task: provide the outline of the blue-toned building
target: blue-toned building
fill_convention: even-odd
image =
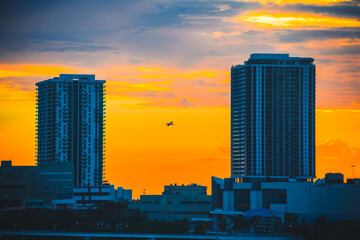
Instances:
[[[31,208],[52,208],[54,201],[70,202],[73,198],[73,182],[74,180],[73,167],[71,162],[48,162],[44,163],[40,166],[13,166],[11,161],[1,161],[0,172],[0,210],[11,210]]]
[[[315,178],[315,66],[312,58],[289,57],[289,54],[269,54],[257,53],[251,55],[248,61],[241,65],[232,66],[231,71],[231,177],[242,179],[260,178],[275,181],[280,181],[291,178],[302,180]]]
[[[72,161],[74,166],[74,182],[75,186],[98,186],[102,185],[104,175],[103,171],[104,165],[104,139],[105,133],[104,129],[105,113],[105,80],[95,80],[95,75],[60,74],[60,76],[36,83],[37,89],[37,122],[36,126],[37,142],[37,151],[36,153],[37,165],[41,166],[47,162],[67,162]]]

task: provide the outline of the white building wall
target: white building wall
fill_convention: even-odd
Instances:
[[[312,183],[308,182],[278,182],[274,183],[262,183],[262,189],[286,189],[287,193],[287,204],[286,209],[291,210],[291,212],[301,213],[305,214],[309,212],[309,209],[310,205],[309,206],[310,197],[309,193],[312,186]]]
[[[262,119],[263,115],[262,110],[263,112],[263,104],[262,106],[264,92],[262,88],[262,80],[263,82],[262,75],[262,66],[257,66],[256,69],[256,115],[255,113],[256,119],[256,151],[256,175],[261,176],[266,174],[262,171],[263,167],[263,136],[262,132],[263,128],[263,123]]]
[[[200,217],[207,217],[211,209],[211,196],[207,195],[141,195],[140,198],[140,209],[142,214],[146,214],[149,219],[153,220],[157,219],[158,220],[171,221],[175,220],[186,219],[190,220],[191,218]]]
[[[315,186],[312,188],[310,193],[311,197],[310,212],[313,212],[319,215],[325,214],[338,215],[338,216],[343,215],[356,216],[360,217],[360,186],[351,185],[345,184],[334,184],[330,186]],[[319,201],[314,201],[317,199]]]
[[[295,213],[307,217],[312,220],[321,215],[327,215],[330,220],[343,219],[360,218],[360,205],[359,201],[360,197],[360,186],[347,184],[315,185],[309,182],[303,183],[263,183],[262,189],[271,188],[287,188],[287,203],[283,206],[278,206],[282,204],[273,204],[269,207],[276,213]]]
[[[262,192],[260,191],[251,191],[250,194],[250,209],[262,208]]]
[[[130,189],[125,189],[124,192],[124,199],[129,200],[127,201],[132,201],[132,190]]]
[[[270,209],[276,214],[283,216],[288,213],[291,214],[298,214],[299,219],[304,218],[308,221],[314,221],[318,216],[325,215],[331,220],[352,219],[360,219],[360,184],[318,184],[307,182],[263,182],[260,190],[250,190],[250,209],[263,208],[263,190],[268,189],[286,189],[286,203],[270,203]],[[233,187],[233,191],[223,191],[223,211],[230,211],[234,210],[234,189],[251,189],[251,184],[247,183],[234,183]]]
[[[224,211],[233,211],[234,209],[234,192],[232,191],[224,191],[223,194]]]

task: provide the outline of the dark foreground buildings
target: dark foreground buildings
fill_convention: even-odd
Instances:
[[[61,207],[72,208],[86,208],[95,206],[108,201],[119,201],[132,200],[131,191],[119,187],[119,191],[115,190],[113,185],[103,184],[104,171],[105,101],[105,80],[95,80],[95,75],[60,74],[60,76],[37,83],[37,123],[36,127],[37,141],[37,150],[36,154],[37,166],[12,166],[11,161],[3,161],[0,170],[0,209],[49,208],[57,209]]]
[[[171,221],[185,219],[189,220],[196,218],[207,218],[211,209],[211,196],[207,194],[207,187],[195,184],[183,185],[172,184],[170,185],[164,186],[164,191],[162,195],[140,195],[140,210],[142,214],[146,214],[150,220],[158,220]]]
[[[73,199],[73,167],[71,162],[49,162],[39,166],[12,166],[12,161],[1,161],[0,172],[0,209],[14,209],[37,208],[51,208],[53,204],[53,200]]]
[[[307,179],[315,177],[315,66],[312,58],[291,57],[287,54],[252,54],[247,62],[231,67],[231,177],[236,178],[270,178],[274,181],[282,181],[287,178]]]

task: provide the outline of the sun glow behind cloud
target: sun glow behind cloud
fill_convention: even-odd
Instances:
[[[58,75],[65,72],[70,72],[75,73],[77,72],[76,68],[72,67],[56,65],[44,64],[1,64],[0,62],[0,78],[10,77],[31,76],[51,76]]]
[[[332,5],[338,3],[344,2],[344,0],[246,0],[244,1],[255,2],[259,2],[263,4],[269,4],[269,3],[281,5],[288,4],[305,4],[324,5]]]
[[[340,18],[318,15],[313,14],[295,13],[288,13],[254,12],[250,12],[246,14],[234,19],[239,22],[243,22],[243,21],[256,24],[261,27],[270,28],[306,28],[310,27],[325,28],[348,27],[360,27],[360,23],[357,19]]]

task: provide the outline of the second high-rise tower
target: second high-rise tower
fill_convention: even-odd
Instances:
[[[287,54],[251,54],[251,58],[242,65],[235,65],[231,69],[231,177],[251,177],[280,179],[289,178],[307,179],[315,177],[315,66],[312,58],[305,58],[291,57]]]

